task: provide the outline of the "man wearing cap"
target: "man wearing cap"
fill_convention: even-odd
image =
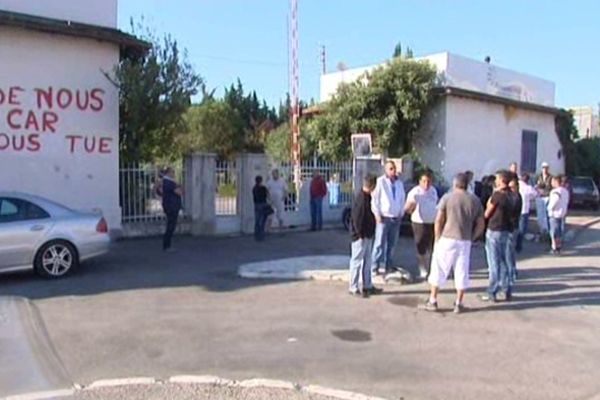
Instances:
[[[549,230],[549,225],[547,211],[548,197],[552,188],[552,176],[549,171],[549,165],[546,161],[541,164],[542,172],[538,177],[536,183],[536,187],[540,195],[536,200],[536,208],[537,220],[542,237],[547,237]]]

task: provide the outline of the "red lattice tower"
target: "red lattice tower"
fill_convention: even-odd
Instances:
[[[300,115],[299,92],[299,74],[298,49],[299,51],[298,40],[299,36],[298,29],[298,0],[291,0],[291,88],[291,100],[292,104],[291,117],[292,141],[292,157],[294,176],[294,181],[298,187],[301,179],[300,168],[301,152],[299,139],[300,133],[299,121]]]

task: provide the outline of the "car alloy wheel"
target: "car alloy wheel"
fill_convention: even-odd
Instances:
[[[74,263],[74,255],[71,249],[67,245],[60,243],[55,243],[46,248],[42,254],[41,261],[43,270],[49,275],[55,277],[63,276],[65,274],[70,270]]]

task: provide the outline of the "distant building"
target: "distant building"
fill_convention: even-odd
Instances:
[[[578,130],[579,138],[582,139],[591,138],[600,136],[600,123],[598,114],[593,107],[587,106],[582,107],[576,107],[570,108],[573,114],[575,124]]]
[[[42,1],[0,0],[0,171],[0,190],[19,191],[43,196],[78,210],[102,210],[111,229],[120,229],[121,213],[119,202],[119,96],[117,87],[105,76],[111,74],[122,56],[143,54],[150,45],[117,30],[117,0],[62,0]]]
[[[560,112],[555,106],[555,84],[549,81],[450,53],[441,53],[415,60],[429,62],[436,67],[442,84],[436,91],[438,99],[417,136],[422,138],[416,146],[421,158],[427,165],[440,173],[448,183],[456,173],[467,170],[474,171],[477,179],[500,168],[507,168],[510,162],[517,161],[522,171],[533,172],[539,171],[542,162],[549,162],[552,173],[564,173],[564,162],[561,146],[555,131],[555,116]],[[377,66],[352,69],[321,75],[321,102],[330,99],[340,83],[354,81]]]

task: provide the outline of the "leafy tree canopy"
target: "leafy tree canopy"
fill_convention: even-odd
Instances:
[[[325,105],[322,113],[314,120],[315,141],[321,141],[323,156],[334,160],[347,159],[350,155],[350,134],[367,132],[373,134],[375,150],[393,156],[399,156],[412,151],[416,138],[416,134],[432,104],[433,99],[432,92],[436,82],[436,69],[428,63],[399,58],[395,58],[384,66],[379,67],[354,82],[341,85],[332,99]]]

